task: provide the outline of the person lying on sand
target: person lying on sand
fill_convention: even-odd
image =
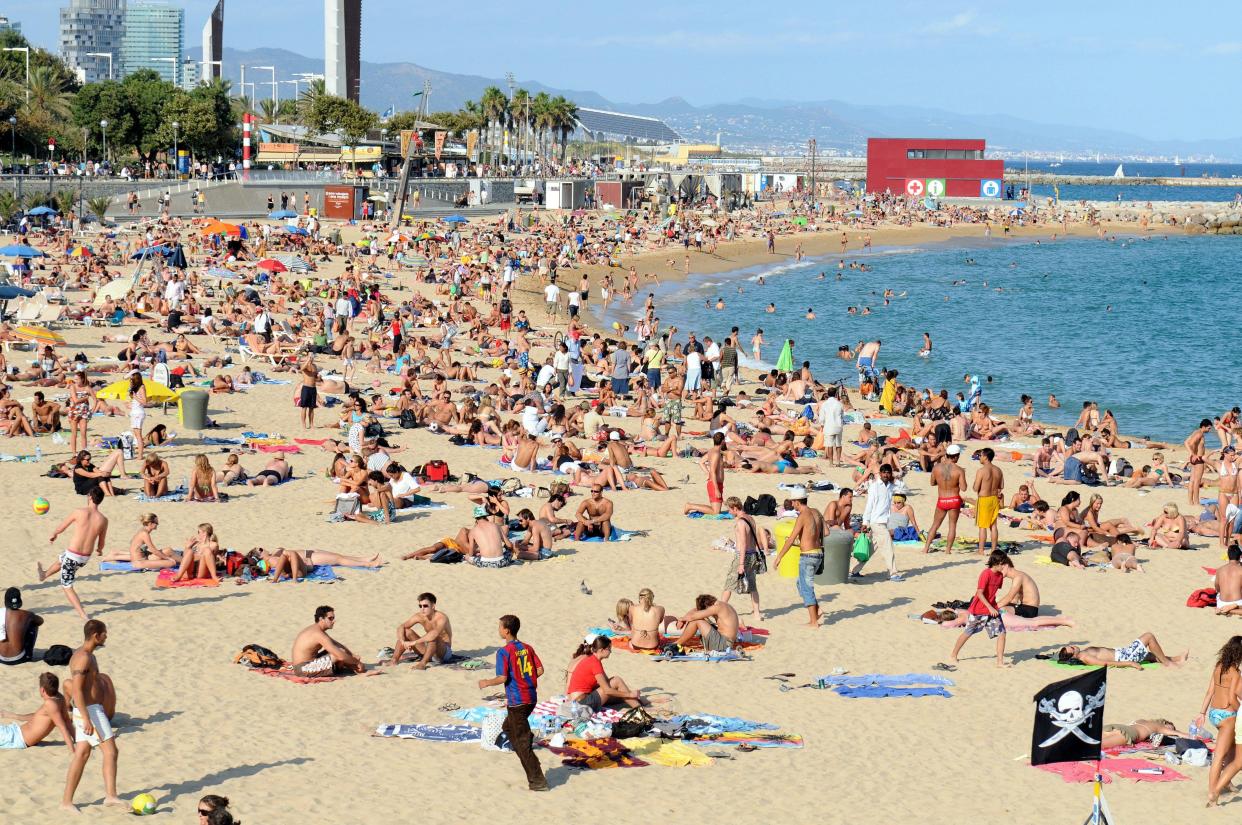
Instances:
[[[324,605],[316,608],[314,615],[314,623],[299,632],[293,643],[291,661],[295,675],[307,677],[321,677],[364,672],[365,668],[361,661],[346,647],[329,636],[327,632],[335,626],[336,614],[333,607]]]
[[[58,677],[50,672],[43,672],[39,678],[39,695],[42,701],[41,706],[31,713],[18,713],[0,710],[0,719],[12,719],[17,721],[0,725],[0,749],[29,749],[43,741],[55,729],[59,731],[72,756],[74,749],[74,736],[69,724],[69,714],[66,699],[60,694]]]
[[[298,550],[279,547],[269,551],[261,547],[254,547],[251,552],[251,556],[261,558],[266,561],[270,580],[275,583],[286,577],[299,582],[314,566],[378,567],[384,565],[379,553],[369,557],[350,556],[328,551],[313,549]]]
[[[1156,662],[1166,666],[1180,667],[1189,659],[1188,651],[1172,657],[1167,656],[1153,633],[1145,632],[1132,642],[1121,648],[1067,645],[1061,648],[1056,655],[1056,660],[1060,663],[1079,664],[1093,666],[1141,668],[1143,663]]]
[[[1106,723],[1103,727],[1103,735],[1101,739],[1101,749],[1127,747],[1150,741],[1154,745],[1159,746],[1165,739],[1182,738],[1191,738],[1189,734],[1181,732],[1170,720],[1158,718],[1151,719],[1137,719],[1128,724],[1120,724]]]
[[[266,464],[265,468],[247,481],[248,486],[272,486],[280,484],[292,477],[292,468],[282,454],[277,454]]]

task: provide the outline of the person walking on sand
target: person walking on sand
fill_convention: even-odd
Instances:
[[[948,522],[945,549],[945,553],[951,553],[956,536],[956,528],[963,502],[962,495],[965,489],[965,473],[957,464],[961,451],[960,445],[950,444],[939,462],[932,467],[932,480],[937,486],[937,499],[932,524],[926,536],[923,552],[929,553],[933,541],[941,524],[947,516]]]
[[[798,486],[789,493],[798,515],[795,525],[774,560],[773,567],[778,569],[783,558],[793,544],[798,543],[800,550],[797,584],[797,589],[808,612],[808,627],[818,628],[820,621],[820,611],[814,588],[814,576],[821,571],[824,559],[823,544],[824,527],[823,516],[807,504],[807,488]]]
[[[507,714],[504,727],[512,748],[520,761],[525,773],[529,789],[533,791],[548,791],[548,785],[537,756],[534,754],[529,719],[538,701],[537,691],[538,679],[544,674],[544,668],[534,649],[517,638],[521,623],[517,616],[507,614],[499,618],[498,633],[504,645],[496,654],[495,677],[477,681],[480,689],[501,685],[505,686]]]
[[[990,639],[996,639],[996,667],[1010,667],[1004,658],[1006,639],[1006,630],[1002,613],[996,603],[996,596],[1005,578],[1003,568],[1012,567],[1012,562],[1005,552],[993,551],[988,559],[986,569],[980,574],[975,595],[969,605],[967,622],[955,644],[950,657],[950,662],[957,663],[959,654],[966,641],[979,632],[985,629]]]
[[[868,533],[876,554],[880,555],[887,566],[890,581],[897,582],[904,581],[901,573],[897,570],[891,532],[888,523],[892,514],[894,479],[892,466],[887,463],[880,465],[878,476],[867,488],[867,498],[863,516],[863,531]],[[859,578],[866,561],[860,561],[850,575]]]
[[[108,527],[108,520],[98,508],[104,497],[103,490],[97,486],[88,491],[86,506],[73,511],[56,529],[48,540],[54,543],[60,534],[73,526],[73,534],[66,549],[61,553],[57,561],[45,570],[41,564],[37,565],[38,582],[42,582],[59,571],[61,586],[70,604],[84,621],[89,620],[74,587],[78,571],[87,564],[93,551],[102,554]]]
[[[117,796],[116,787],[118,751],[113,730],[103,702],[103,692],[95,651],[104,647],[107,640],[107,628],[101,620],[88,620],[83,627],[84,643],[72,654],[69,664],[71,678],[65,686],[72,705],[71,715],[74,731],[74,755],[68,770],[61,809],[77,813],[73,798],[93,749],[98,748],[104,757],[102,769],[105,791],[104,805],[124,806],[125,802]]]
[[[980,465],[973,484],[973,489],[977,496],[976,513],[975,519],[979,532],[979,554],[985,553],[985,545],[990,537],[992,551],[998,549],[998,529],[997,525],[1000,503],[1003,499],[1004,480],[1002,471],[994,464],[995,452],[991,447],[985,447],[980,452]]]

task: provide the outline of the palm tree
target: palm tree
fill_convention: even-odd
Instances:
[[[56,209],[64,216],[74,210],[77,200],[77,193],[69,189],[61,189],[54,196]]]
[[[6,190],[7,191],[0,191],[0,221],[1,219],[6,225],[19,210],[20,206],[14,193]]]
[[[492,135],[492,150],[489,154],[490,161],[494,171],[498,162],[497,158],[500,148],[499,131],[508,117],[508,99],[500,88],[492,85],[484,89],[480,101],[480,105],[489,131]]]
[[[258,102],[259,116],[263,123],[276,123],[279,108],[279,103],[269,98],[264,98]]]
[[[90,211],[98,220],[101,224],[105,222],[106,214],[113,199],[109,196],[94,197],[87,201],[87,205]]]
[[[531,114],[538,138],[538,154],[543,158],[547,136],[553,128],[552,98],[545,92],[539,92],[532,100]]]
[[[531,108],[532,98],[527,90],[518,88],[514,93],[510,102],[511,118],[516,127],[515,146],[519,159],[526,148],[524,138],[528,134],[531,121]]]
[[[37,112],[52,123],[64,123],[71,119],[72,97],[65,89],[62,77],[49,66],[31,66],[29,88],[29,101],[25,105],[27,115]]]
[[[314,79],[308,84],[307,88],[299,93],[297,105],[299,112],[299,120],[304,122],[306,113],[310,111],[318,100],[327,94],[326,89],[326,82],[322,79]]]
[[[554,129],[560,136],[560,158],[563,163],[566,156],[568,139],[577,127],[576,117],[579,110],[575,104],[562,96],[557,95],[552,101]]]

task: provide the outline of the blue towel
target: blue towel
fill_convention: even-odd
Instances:
[[[468,725],[391,724],[377,727],[376,736],[417,739],[438,742],[478,742],[481,738],[481,729]]]
[[[608,541],[613,542],[630,540],[628,539],[642,531],[622,530],[613,526]],[[582,542],[604,542],[603,538],[599,536],[593,536],[581,539]]]
[[[923,685],[934,686],[955,686],[953,680],[943,676],[928,674],[909,673],[893,675],[887,674],[866,674],[854,676],[848,675],[831,675],[819,677],[817,681],[819,687],[867,687],[871,686],[882,687],[911,687]]]
[[[686,726],[690,732],[700,735],[716,734],[726,732],[747,732],[757,730],[772,730],[777,729],[777,725],[753,721],[735,717],[727,717],[710,714],[682,714],[670,720],[673,725],[679,725],[684,722],[691,723]]]
[[[153,572],[151,571],[133,567],[132,562],[119,562],[105,561],[100,563],[100,569],[104,571],[125,572]]]
[[[333,582],[338,580],[335,570],[331,566],[321,565],[316,565],[308,570],[306,574],[302,577],[302,581],[319,582]],[[286,578],[282,578],[280,583],[292,581],[292,579]]]
[[[724,512],[717,514],[708,514],[697,512],[692,512],[687,514],[687,518],[698,519],[725,520],[734,519],[731,513]]]
[[[657,661],[698,661],[713,662],[742,661],[748,658],[738,651],[733,649],[721,652],[692,651],[680,653],[675,655],[661,654],[651,658]]]
[[[216,446],[231,446],[242,445],[246,441],[242,438],[204,437],[201,441],[205,444]]]
[[[854,687],[841,686],[834,688],[834,692],[841,696],[848,698],[893,698],[938,696],[950,699],[953,695],[943,688],[917,687],[888,687],[876,686]]]
[[[179,486],[175,489],[170,491],[163,496],[155,497],[150,497],[141,492],[137,493],[134,500],[140,503],[177,502],[186,500],[188,491],[183,486]]]

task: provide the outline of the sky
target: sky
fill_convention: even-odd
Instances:
[[[964,113],[1005,113],[1041,122],[1117,129],[1160,140],[1242,137],[1242,113],[1227,91],[1242,62],[1242,4],[1185,0],[1173,6],[1151,0],[1044,0],[1038,3],[887,0],[860,4],[815,0],[780,7],[747,0],[685,0],[655,5],[640,19],[641,6],[584,0],[472,0],[465,16],[438,13],[410,0],[363,0],[363,61],[412,62],[437,70],[501,78],[507,72],[557,88],[595,91],[618,102],[653,102],[678,95],[697,105],[751,98],[925,106]],[[232,48],[283,47],[313,57],[323,56],[322,0],[226,0],[225,45]],[[20,22],[27,37],[46,48],[57,49],[58,0],[0,1],[0,13]],[[195,45],[214,0],[170,0],[187,9],[187,45]]]

